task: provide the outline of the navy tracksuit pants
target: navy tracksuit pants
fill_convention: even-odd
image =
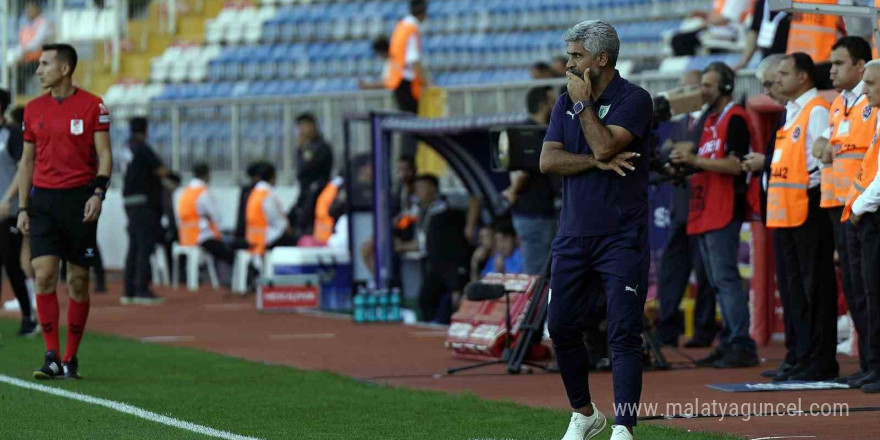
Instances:
[[[588,352],[583,342],[583,336],[588,323],[591,299],[605,291],[607,300],[607,331],[612,360],[615,424],[634,427],[638,416],[636,412],[641,393],[643,361],[642,338],[644,307],[648,285],[648,273],[650,261],[647,227],[643,225],[612,235],[589,237],[571,237],[559,236],[553,241],[552,250],[553,255],[548,316],[549,331],[556,352],[558,364],[571,407],[576,409],[589,405],[591,401],[588,376],[589,366]]]

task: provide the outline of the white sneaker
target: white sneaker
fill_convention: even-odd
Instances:
[[[633,437],[625,426],[617,425],[612,425],[612,432],[610,440],[633,440]]]
[[[16,311],[20,310],[20,306],[19,305],[18,300],[13,298],[13,299],[4,302],[3,305],[3,309],[7,311]]]
[[[593,415],[588,417],[577,412],[572,413],[572,415],[569,426],[562,440],[586,440],[591,439],[601,433],[606,426],[607,421],[605,415],[596,409],[596,405],[591,403],[594,412]]]

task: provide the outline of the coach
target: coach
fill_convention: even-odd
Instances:
[[[648,208],[647,198],[649,137],[652,120],[652,100],[647,91],[621,78],[615,67],[620,45],[616,30],[607,22],[590,20],[579,23],[565,33],[569,63],[567,92],[559,98],[553,109],[540,160],[541,172],[563,175],[563,204],[557,236],[553,243],[549,327],[563,381],[573,412],[564,440],[590,438],[602,431],[607,421],[591,402],[588,380],[589,359],[583,340],[589,303],[604,290],[607,295],[607,320],[609,344],[613,355],[614,402],[622,408],[638,405],[641,391],[643,358],[641,337],[649,261],[647,228]],[[636,414],[624,412],[615,416],[612,440],[632,439],[631,429],[636,423]]]
[[[109,135],[110,113],[100,98],[72,85],[72,78],[77,62],[77,55],[73,47],[65,44],[44,45],[37,72],[42,86],[50,91],[26,104],[24,120],[24,147],[20,168],[18,229],[30,236],[31,258],[36,277],[37,309],[47,351],[44,366],[33,373],[36,379],[49,379],[58,376],[78,380],[76,355],[89,312],[89,269],[96,257],[96,238],[97,222],[110,179],[112,159]],[[67,285],[70,298],[68,310],[68,334],[65,354],[60,365],[58,357],[59,343],[58,339],[59,309],[56,293],[59,263],[62,259],[68,262]]]

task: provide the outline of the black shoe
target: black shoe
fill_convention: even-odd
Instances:
[[[794,366],[785,362],[782,362],[777,369],[762,371],[761,376],[768,378],[773,378],[780,373],[789,370]]]
[[[147,305],[155,305],[163,303],[165,300],[165,298],[160,297],[151,291],[147,291],[138,294],[133,297],[132,300],[134,304]]]
[[[683,344],[684,348],[706,348],[712,346],[712,340],[707,341],[696,339],[690,339]]]
[[[24,337],[29,338],[34,336],[40,333],[41,329],[37,322],[33,320],[26,319],[22,321],[18,335],[20,337]]]
[[[850,375],[836,378],[833,382],[840,384],[847,384],[851,381],[856,381],[860,379],[868,373],[862,370],[857,371],[857,372]]]
[[[880,381],[879,381],[872,383],[863,385],[861,388],[862,392],[871,394],[880,393]]]
[[[58,361],[57,354],[54,350],[46,351],[44,364],[41,368],[34,371],[32,376],[36,379],[45,380],[52,379],[61,374],[63,370],[61,363]]]
[[[726,369],[731,368],[745,368],[757,366],[759,362],[757,355],[737,346],[735,346],[730,350],[720,359],[713,363],[713,368],[722,368]]]
[[[880,381],[880,370],[872,370],[860,378],[856,380],[848,382],[849,388],[861,388],[865,385],[874,383]]]
[[[800,364],[798,364],[784,371],[780,371],[777,375],[773,377],[773,382],[781,382],[791,380],[791,376],[799,374],[809,369],[808,367]]]
[[[711,367],[716,361],[721,360],[724,356],[724,352],[720,347],[716,347],[708,356],[701,359],[695,361],[696,366],[701,367]]]
[[[82,378],[78,373],[78,357],[74,357],[68,362],[62,363],[63,375],[59,378],[67,380],[77,380]]]
[[[829,381],[835,379],[837,376],[837,372],[829,373],[818,372],[815,368],[809,368],[805,370],[797,373],[790,376],[789,380],[806,381]]]

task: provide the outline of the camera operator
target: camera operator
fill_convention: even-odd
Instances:
[[[684,320],[679,308],[684,291],[689,282],[691,271],[695,271],[698,288],[694,313],[694,335],[684,345],[689,348],[710,347],[717,331],[715,319],[715,294],[707,279],[701,256],[694,240],[689,237],[686,230],[690,192],[684,179],[673,183],[671,193],[669,237],[660,259],[658,278],[658,295],[660,307],[660,315],[657,329],[658,337],[663,344],[677,347],[679,337],[684,329]],[[701,137],[705,118],[709,113],[699,110],[694,112],[685,114],[674,122],[673,134],[663,145],[660,155],[666,164],[663,170],[672,175],[681,175],[682,170],[668,162],[668,155],[677,144],[684,143],[695,146]],[[702,73],[698,70],[691,70],[684,73],[680,81],[680,87],[699,87]]]
[[[525,274],[540,275],[550,251],[551,245],[556,232],[556,225],[554,201],[556,192],[549,176],[536,172],[521,170],[510,172],[511,185],[501,193],[510,202],[514,228],[520,240],[523,256],[523,267]],[[527,104],[529,115],[528,123],[546,127],[549,122],[551,111],[556,100],[556,94],[551,86],[531,88],[527,95]]]
[[[747,293],[743,289],[737,262],[742,221],[746,206],[746,180],[739,160],[748,154],[751,141],[747,112],[733,101],[734,73],[726,64],[716,62],[709,65],[703,72],[700,88],[703,100],[709,107],[697,153],[688,145],[680,145],[670,156],[674,163],[686,164],[700,170],[690,180],[690,200],[687,233],[696,237],[710,283],[717,291],[723,322],[720,344],[709,356],[698,361],[698,365],[719,368],[738,368],[758,365],[756,345],[749,335],[750,318]]]

